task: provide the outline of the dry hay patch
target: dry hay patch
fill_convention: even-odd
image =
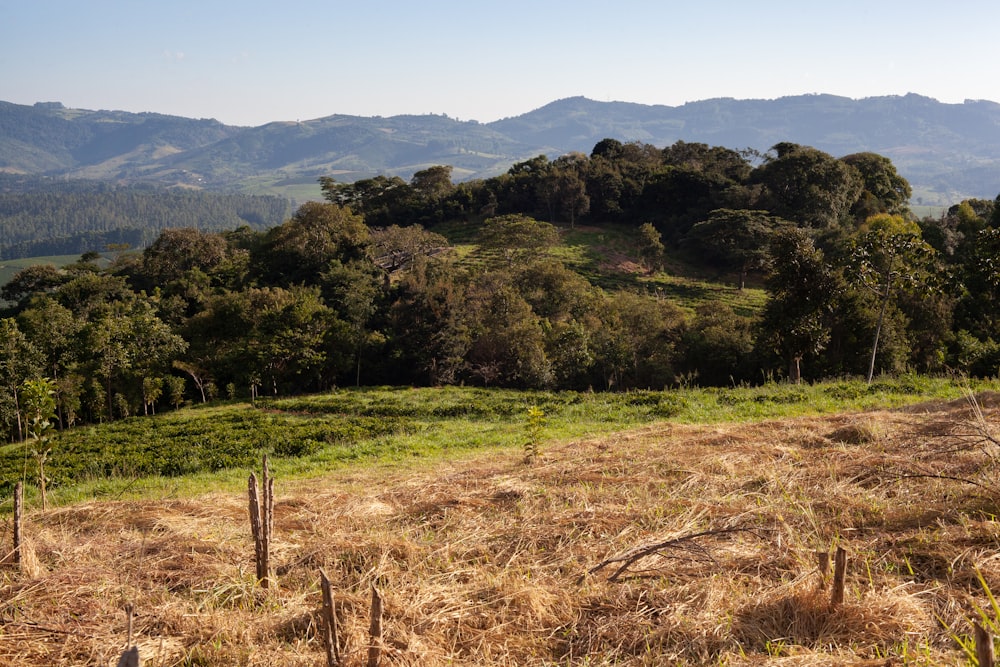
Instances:
[[[384,665],[658,664],[855,664],[881,653],[900,657],[899,643],[911,636],[927,642],[925,664],[954,664],[960,655],[935,617],[958,627],[984,595],[975,572],[1000,589],[1000,536],[989,512],[998,506],[988,489],[938,478],[900,476],[906,470],[978,472],[985,456],[946,425],[969,419],[967,405],[928,405],[921,411],[886,411],[729,425],[657,425],[602,438],[545,446],[543,458],[527,466],[517,451],[446,463],[438,470],[353,470],[310,482],[276,483],[275,586],[265,593],[255,584],[245,496],[225,493],[180,501],[92,503],[32,514],[27,522],[43,569],[33,576],[0,569],[1,662],[17,664],[109,664],[125,641],[124,601],[136,604],[135,637],[148,664],[316,665],[323,659],[316,623],[318,569],[331,574],[351,665],[364,661],[371,585],[378,587],[386,598]],[[604,571],[585,576],[599,561],[644,545],[722,528],[741,529],[701,543],[702,549],[651,554],[613,582]],[[816,582],[814,550],[845,544],[851,555],[847,601],[834,612]],[[862,443],[830,435],[865,421],[882,431]],[[983,403],[984,418],[992,421],[1000,404]]]

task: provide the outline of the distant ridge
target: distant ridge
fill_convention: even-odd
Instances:
[[[673,107],[625,102],[600,102],[581,97],[562,98],[525,114],[492,122],[460,121],[441,115],[403,115],[384,118],[334,115],[302,122],[278,121],[255,127],[228,126],[211,119],[191,119],[160,114],[70,109],[55,101],[24,106],[0,101],[0,172],[187,186],[209,189],[271,192],[311,185],[323,174],[347,181],[376,174],[396,174],[408,178],[415,171],[436,164],[452,165],[456,180],[501,174],[513,163],[543,153],[552,157],[575,151],[588,153],[603,137],[666,146],[679,140],[763,151],[784,140],[812,146],[837,156],[869,150],[889,157],[914,188],[914,203],[946,205],[967,197],[995,198],[1000,191],[1000,103],[978,100],[949,104],[916,94],[851,99],[822,93],[765,100],[709,99]]]

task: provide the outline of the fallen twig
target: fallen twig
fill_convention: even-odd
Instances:
[[[706,560],[715,561],[704,546],[694,543],[698,539],[704,537],[711,537],[738,532],[756,532],[751,529],[735,527],[731,528],[716,529],[690,534],[638,548],[624,554],[612,557],[605,560],[588,570],[587,574],[594,574],[612,563],[622,563],[607,580],[615,583],[631,565],[645,557],[650,556],[666,549],[679,549],[691,552],[700,552]]]

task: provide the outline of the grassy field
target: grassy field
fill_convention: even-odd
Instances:
[[[266,452],[284,477],[306,477],[374,463],[432,462],[471,450],[519,447],[527,438],[528,412],[533,406],[545,414],[545,439],[556,442],[610,433],[667,419],[685,424],[742,421],[895,406],[932,398],[948,400],[961,396],[963,388],[951,380],[908,376],[869,384],[856,380],[809,385],[770,384],[751,388],[688,388],[679,390],[615,393],[524,391],[458,387],[422,388],[396,387],[345,389],[326,394],[261,400],[255,406],[240,402],[200,405],[147,418],[136,417],[107,424],[72,429],[56,436],[46,466],[50,496],[56,503],[148,493],[184,494],[208,488],[231,491],[239,488],[246,473]],[[26,444],[13,444],[0,448],[0,490],[7,498],[0,511],[10,511],[10,490],[34,464]]]
[[[974,618],[996,619],[985,590],[1000,590],[996,422],[1000,407],[994,384],[975,385],[913,377],[867,385],[853,380],[820,385],[619,394],[522,393],[461,388],[345,390],[318,396],[196,408],[82,431],[86,438],[117,443],[122,462],[141,459],[128,446],[157,450],[174,439],[206,461],[210,443],[243,442],[245,465],[177,476],[130,477],[126,469],[54,488],[55,507],[42,512],[29,494],[22,563],[0,565],[0,664],[113,665],[127,642],[126,603],[133,606],[132,639],[146,665],[321,665],[319,569],[333,580],[345,665],[365,664],[371,586],[385,597],[382,665],[974,665],[963,650]],[[272,584],[266,590],[255,580],[245,478],[264,451],[271,453],[276,484]],[[818,570],[816,553],[839,548],[848,550],[845,600],[830,604],[830,578]],[[55,446],[52,463],[71,449],[68,437]],[[540,454],[526,461],[524,444],[534,438]],[[527,411],[534,406],[545,415],[533,430]],[[0,543],[8,552],[11,534],[5,528]]]
[[[74,262],[80,259],[80,255],[68,255],[64,256],[45,256],[29,258],[15,259],[8,259],[0,261],[0,285],[3,285],[10,281],[18,272],[27,267],[42,264],[49,264],[57,267],[61,267]]]

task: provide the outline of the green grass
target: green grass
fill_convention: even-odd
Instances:
[[[93,497],[188,495],[211,489],[237,489],[265,452],[272,458],[274,468],[284,479],[312,477],[357,466],[431,464],[477,450],[522,448],[529,437],[529,411],[534,405],[545,414],[539,447],[544,455],[546,444],[604,435],[663,420],[687,423],[746,421],[899,406],[925,400],[963,397],[966,384],[946,379],[906,376],[868,384],[855,379],[812,385],[768,384],[760,387],[706,388],[618,393],[590,393],[500,390],[462,387],[344,389],[325,394],[258,401],[257,407],[237,402],[186,408],[149,418],[137,417],[109,424],[79,428],[58,434],[46,468],[53,502],[66,503]],[[0,448],[0,491],[5,497],[26,468],[30,487],[35,464],[22,443]],[[997,389],[997,382],[976,383],[975,389]]]
[[[587,279],[591,284],[610,291],[625,289],[642,292],[670,300],[686,312],[692,313],[699,304],[709,301],[717,301],[728,305],[740,315],[753,316],[763,309],[767,296],[765,289],[751,285],[742,290],[736,289],[736,276],[707,275],[703,268],[691,264],[679,256],[668,256],[664,271],[626,270],[626,268],[639,268],[635,248],[637,243],[635,230],[621,226],[610,226],[603,228],[585,227],[573,229],[562,228],[562,243],[548,251],[550,255]],[[453,223],[433,228],[447,237],[452,244],[460,265],[469,268],[481,267],[486,263],[475,244],[476,226],[470,223]]]
[[[659,272],[638,280],[637,284],[648,292],[662,298],[668,299],[687,312],[693,312],[698,305],[710,301],[721,302],[731,307],[736,313],[746,316],[752,316],[762,311],[767,299],[767,292],[763,289],[749,286],[740,290],[734,285]]]
[[[81,255],[77,254],[76,255],[42,256],[29,258],[11,259],[0,260],[0,285],[3,285],[10,281],[15,275],[23,269],[34,265],[47,264],[59,267],[65,266],[79,260]]]
[[[290,178],[277,178],[268,176],[246,178],[240,182],[240,190],[246,194],[259,195],[271,195],[284,197],[300,204],[307,201],[323,201],[322,191],[318,181],[318,177],[310,176],[298,176]]]

